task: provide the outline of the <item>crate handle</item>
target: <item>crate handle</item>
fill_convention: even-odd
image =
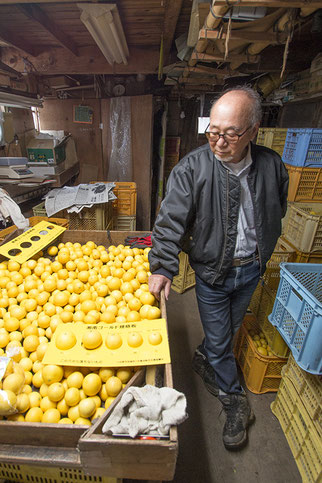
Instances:
[[[296,291],[292,286],[291,290],[298,298],[301,302],[303,301],[303,297],[300,295],[298,291]]]

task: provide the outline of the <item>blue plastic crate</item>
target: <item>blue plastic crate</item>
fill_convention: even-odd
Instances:
[[[280,263],[280,281],[272,313],[269,317],[269,320],[278,330],[291,350],[295,360],[302,369],[313,374],[322,374],[322,264],[317,264]]]
[[[282,158],[285,163],[293,166],[304,167],[322,167],[322,129],[297,129],[288,129],[283,152]]]

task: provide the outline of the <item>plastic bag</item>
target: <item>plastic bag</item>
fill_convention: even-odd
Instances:
[[[17,397],[22,390],[25,382],[25,376],[23,368],[9,357],[1,356],[0,359],[0,415],[5,416],[13,414],[17,412]]]

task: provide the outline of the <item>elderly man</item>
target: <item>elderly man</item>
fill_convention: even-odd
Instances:
[[[281,220],[286,211],[288,183],[288,175],[279,155],[268,148],[250,143],[259,129],[261,117],[261,104],[259,95],[249,87],[238,87],[227,92],[214,102],[210,115],[210,123],[206,133],[209,143],[198,148],[184,157],[172,171],[167,186],[167,191],[153,230],[153,247],[148,256],[152,274],[149,279],[149,289],[157,298],[163,287],[168,298],[172,277],[178,273],[178,254],[182,250],[188,253],[190,262],[196,274],[196,293],[200,317],[204,332],[204,340],[196,350],[193,359],[193,369],[201,376],[208,391],[219,399],[226,413],[226,420],[223,431],[223,443],[227,449],[239,449],[247,440],[247,428],[254,418],[245,393],[239,382],[233,350],[233,337],[242,322],[252,295],[271,255],[281,232]]]

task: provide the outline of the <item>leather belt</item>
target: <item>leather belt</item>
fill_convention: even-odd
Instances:
[[[250,263],[256,260],[259,260],[259,254],[256,252],[251,255],[247,257],[241,258],[234,258],[233,261],[232,265],[235,267],[239,267]]]

